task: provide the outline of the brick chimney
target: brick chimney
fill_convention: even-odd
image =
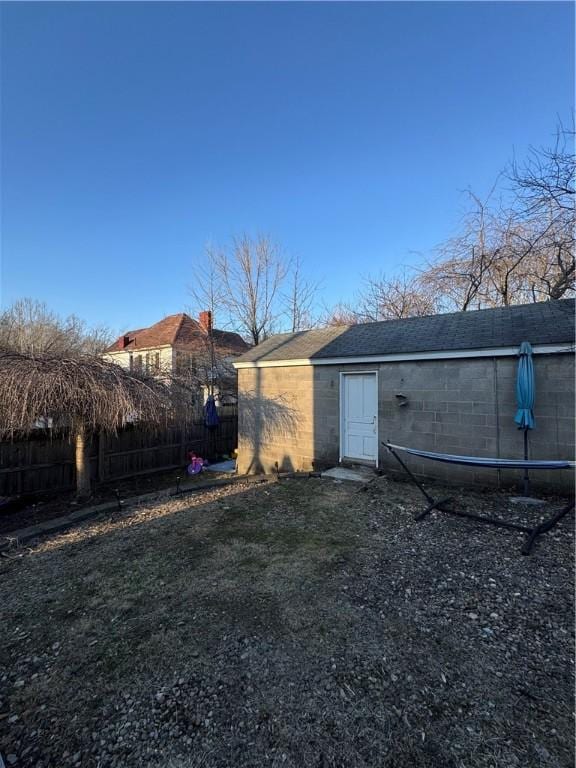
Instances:
[[[199,313],[199,323],[204,330],[209,334],[212,330],[213,326],[212,325],[212,311],[203,311]]]
[[[127,347],[130,342],[130,337],[127,335],[123,335],[125,336],[120,337],[119,344],[120,349],[125,349],[123,348]]]

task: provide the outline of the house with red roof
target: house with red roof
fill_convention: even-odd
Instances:
[[[105,358],[135,372],[147,373],[173,379],[196,381],[205,389],[211,380],[217,380],[234,373],[231,364],[234,359],[248,350],[249,346],[239,334],[213,328],[212,312],[202,311],[197,321],[185,313],[170,315],[149,327],[125,332],[105,351]]]

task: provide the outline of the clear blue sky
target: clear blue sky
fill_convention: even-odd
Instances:
[[[44,300],[59,313],[73,313],[116,329],[141,326],[183,309],[207,239],[222,243],[234,233],[267,231],[290,253],[299,255],[314,278],[323,280],[323,297],[328,303],[350,297],[363,274],[415,262],[414,252],[427,252],[453,232],[464,207],[462,191],[469,186],[483,194],[512,155],[549,141],[558,117],[568,123],[574,106],[574,5],[567,3],[411,3],[5,3],[2,7],[2,305],[25,295]]]

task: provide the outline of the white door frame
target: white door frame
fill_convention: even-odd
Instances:
[[[376,450],[375,467],[379,468],[379,391],[378,370],[355,370],[353,371],[340,371],[339,376],[339,406],[340,416],[339,421],[340,429],[339,452],[339,462],[341,463],[344,457],[344,423],[345,419],[344,414],[344,377],[356,375],[374,375],[376,383]]]

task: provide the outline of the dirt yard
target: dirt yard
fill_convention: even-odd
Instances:
[[[180,487],[189,487],[197,483],[223,476],[215,473],[203,473],[195,477],[187,476],[186,469],[182,469],[163,473],[156,473],[97,485],[88,499],[78,502],[75,491],[47,493],[37,497],[23,497],[12,499],[0,505],[0,540],[3,534],[7,534],[26,527],[45,522],[78,510],[96,505],[115,502],[117,490],[122,500],[157,491],[175,491],[180,476]]]
[[[573,546],[573,519],[565,518],[556,530],[540,539],[529,558],[519,555],[522,535],[436,514],[418,524],[412,519],[421,502],[409,486],[380,478],[361,493],[355,484],[310,478],[249,487],[240,485],[175,500],[159,497],[157,503],[76,529],[0,559],[0,741],[6,766],[121,768],[256,768],[262,766],[294,768],[568,768],[573,765]],[[468,503],[474,510],[494,502],[494,496],[476,494]]]

